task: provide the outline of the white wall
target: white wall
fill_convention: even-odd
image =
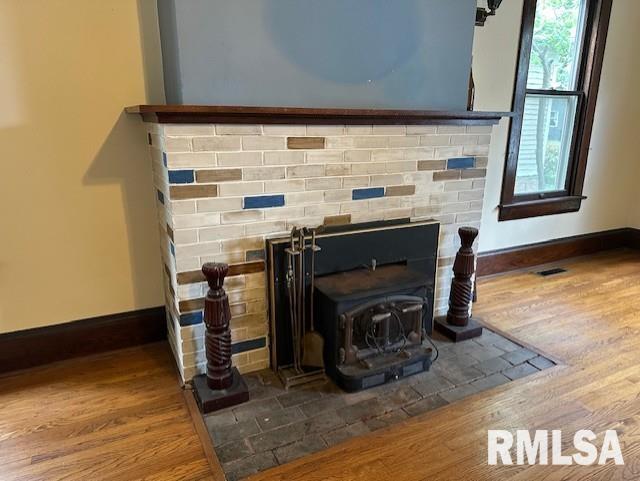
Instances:
[[[640,2],[636,0],[613,0],[613,8],[604,62],[584,190],[588,199],[584,201],[580,212],[512,221],[498,222],[497,218],[508,133],[508,121],[504,121],[495,130],[495,135],[490,154],[486,193],[479,250],[486,251],[627,226],[633,223],[640,226],[640,214],[636,197],[632,195],[634,180],[640,179],[639,152],[635,139],[640,135],[638,118],[640,97],[636,84],[640,74],[640,55],[636,52],[640,41]],[[511,0],[503,3],[495,17],[489,18],[484,28],[476,28],[473,65],[476,88],[476,110],[510,110],[516,69],[518,43],[523,0]]]

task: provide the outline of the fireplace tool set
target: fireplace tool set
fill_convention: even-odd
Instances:
[[[279,371],[286,388],[308,382],[324,375],[324,362],[323,357],[324,339],[315,328],[314,321],[315,263],[317,254],[321,249],[316,243],[316,229],[294,227],[290,232],[289,245],[285,250],[287,258],[286,285],[292,343],[293,362],[291,366],[287,366]],[[310,268],[305,267],[310,256]],[[307,286],[309,280],[309,292]]]

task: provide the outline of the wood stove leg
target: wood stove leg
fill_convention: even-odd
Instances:
[[[209,286],[204,306],[205,344],[207,363],[206,373],[195,377],[193,381],[194,393],[201,412],[207,413],[245,402],[250,398],[247,386],[238,370],[231,365],[231,334],[229,325],[231,316],[228,298],[223,288],[224,280],[228,272],[228,265],[219,263],[205,263],[202,269]]]

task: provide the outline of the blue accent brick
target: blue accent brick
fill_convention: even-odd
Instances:
[[[285,200],[284,195],[267,195],[265,196],[255,196],[245,197],[243,207],[245,209],[267,208],[276,207],[281,207],[285,205]]]
[[[164,151],[162,154],[163,164],[165,168],[168,166],[167,157],[167,155]]]
[[[255,339],[239,342],[231,345],[232,354],[237,354],[243,352],[259,349],[266,347],[266,338],[261,338]]]
[[[180,315],[180,325],[183,326],[193,325],[201,323],[203,320],[203,311],[197,311]]]
[[[354,189],[352,193],[352,200],[361,200],[382,197],[384,196],[384,187],[377,187],[376,188],[372,188]]]
[[[163,204],[165,204],[164,194],[159,190],[157,190],[157,199]]]
[[[475,157],[461,157],[457,158],[451,158],[447,160],[447,170],[460,169],[465,169],[474,168],[475,164]]]
[[[170,244],[169,242],[171,254],[175,257],[175,249],[174,244],[170,242]]]
[[[168,170],[169,184],[179,184],[194,183],[194,170]]]

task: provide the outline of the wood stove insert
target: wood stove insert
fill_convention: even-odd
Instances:
[[[324,357],[326,373],[341,387],[348,391],[363,389],[421,372],[429,368],[432,354],[425,337],[432,333],[434,292],[439,230],[438,221],[412,222],[403,220],[327,228],[318,232],[316,241],[319,248],[315,262],[315,293],[311,292],[311,262],[305,262],[304,283],[307,296],[314,295],[316,329],[324,336]],[[288,238],[268,240],[272,368],[279,373],[293,364],[291,327],[286,283]]]

